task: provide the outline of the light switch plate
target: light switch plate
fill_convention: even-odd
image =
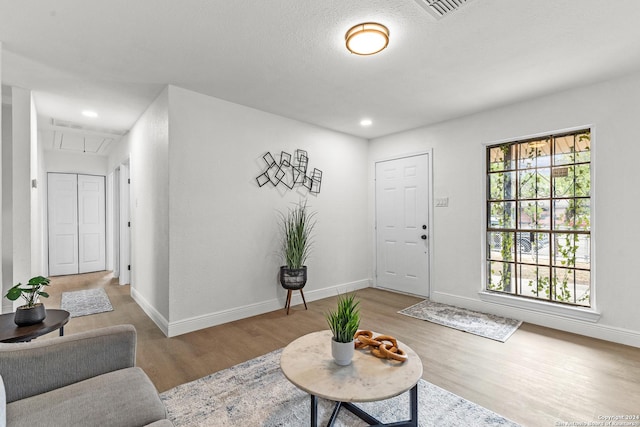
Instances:
[[[435,206],[438,207],[448,207],[449,198],[447,197],[445,198],[436,198],[435,202]]]

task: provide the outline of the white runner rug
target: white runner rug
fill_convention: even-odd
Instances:
[[[502,317],[469,310],[462,308],[434,302],[427,300],[421,302],[398,312],[408,316],[431,322],[502,342],[505,342],[521,325],[522,321]]]

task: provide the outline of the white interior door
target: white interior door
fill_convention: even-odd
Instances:
[[[77,174],[68,174],[48,173],[48,192],[49,274],[53,276],[59,275],[78,274],[78,247],[77,194]]]
[[[53,276],[83,273],[102,270],[106,269],[105,244],[106,225],[105,216],[105,180],[103,176],[94,176],[58,173],[48,173],[48,217],[49,239],[49,274]]]
[[[105,178],[101,176],[78,175],[78,253],[78,272],[82,273],[105,270],[106,266],[105,247],[106,238],[105,201]]]
[[[408,157],[376,163],[376,282],[376,286],[427,297],[429,296],[429,203],[429,179],[427,154]]]

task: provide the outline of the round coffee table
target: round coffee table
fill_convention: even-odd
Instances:
[[[64,325],[68,323],[70,316],[68,311],[56,309],[46,309],[46,318],[41,322],[33,325],[25,326],[17,326],[14,322],[15,313],[9,313],[0,315],[0,342],[8,343],[29,341],[35,338],[59,329],[59,335],[64,336]]]
[[[311,426],[317,426],[317,398],[320,397],[337,402],[327,426],[332,426],[338,414],[339,410],[343,407],[371,425],[386,425],[350,402],[365,402],[385,400],[396,396],[410,390],[410,419],[403,422],[394,422],[393,426],[410,426],[417,427],[417,384],[422,375],[422,363],[418,355],[405,344],[398,342],[399,347],[407,353],[408,359],[405,363],[378,358],[370,354],[368,350],[356,350],[351,365],[340,366],[335,363],[331,355],[331,332],[327,330],[309,334],[299,338],[284,348],[281,357],[281,369],[288,380],[299,388],[311,395]]]

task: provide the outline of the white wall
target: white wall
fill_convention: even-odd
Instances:
[[[638,245],[636,226],[640,202],[637,180],[634,176],[640,156],[640,145],[636,140],[640,93],[640,74],[552,95],[415,130],[373,140],[370,145],[370,178],[375,161],[399,155],[433,148],[434,198],[449,197],[449,208],[434,208],[432,299],[509,316],[551,327],[633,345],[640,346],[640,318],[637,314],[640,294],[635,268]],[[518,309],[480,300],[479,293],[482,288],[482,245],[483,227],[484,143],[507,139],[591,124],[594,130],[592,147],[595,173],[593,185],[593,224],[592,236],[595,254],[593,268],[596,308],[601,315],[597,323],[568,318],[534,309]],[[369,193],[374,194],[370,182]],[[373,210],[369,219],[373,224]]]
[[[118,141],[110,147],[107,163],[107,169],[108,173],[113,171],[122,164],[129,161],[131,152],[131,132],[129,132]],[[141,124],[142,117],[136,122]]]
[[[29,171],[30,175],[29,183],[30,193],[30,217],[31,239],[31,266],[30,277],[42,275],[46,275],[49,267],[44,265],[45,259],[44,254],[46,253],[43,249],[46,241],[44,237],[44,232],[46,228],[43,222],[45,217],[44,209],[46,205],[44,201],[46,194],[43,190],[44,186],[39,185],[42,181],[44,174],[44,164],[42,156],[43,149],[38,137],[37,113],[33,96],[30,92],[30,167]],[[35,186],[31,183],[35,180]]]
[[[130,153],[133,233],[132,296],[167,335],[171,336],[284,307],[285,293],[278,281],[278,271],[282,262],[278,254],[278,210],[283,211],[301,199],[308,198],[310,207],[319,213],[315,246],[309,265],[309,280],[304,292],[308,300],[334,295],[338,292],[370,286],[371,262],[367,249],[371,244],[367,226],[367,141],[284,118],[175,87],[170,85],[148,109],[125,138],[114,147],[108,166],[111,171]],[[321,169],[324,173],[321,194],[311,197],[306,189],[287,191],[269,185],[259,189],[255,179],[263,170],[262,156],[269,150],[277,157],[282,150],[292,153],[298,148],[309,151],[309,167]],[[294,304],[302,301],[296,294]]]
[[[2,79],[2,54],[3,46],[0,40],[0,166],[3,166],[0,170],[0,206],[1,204],[0,214],[0,280],[2,280],[2,285],[0,285],[0,290],[4,296],[5,295],[4,286],[9,286],[5,279],[5,274],[4,270],[6,253],[5,255],[5,235],[6,225],[4,215],[5,209],[5,166],[3,152],[4,151],[5,129],[3,125],[3,118],[5,115],[5,107],[3,94]],[[3,297],[0,307],[0,313],[4,313],[5,309],[8,305]]]
[[[31,137],[32,125],[31,94],[29,90],[12,87],[12,129],[13,133],[12,146],[12,200],[13,216],[12,220],[13,240],[13,284],[27,280],[31,277],[32,270],[31,263],[31,240],[32,236],[31,229]]]
[[[150,106],[119,145],[125,146],[130,150],[131,232],[132,239],[131,248],[131,293],[133,297],[165,333],[169,319],[169,181],[168,153],[169,139],[168,92],[166,88]],[[112,163],[121,162],[120,154],[114,154]],[[115,152],[122,153],[120,146]]]
[[[171,317],[170,334],[178,333],[284,307],[285,292],[276,278],[282,261],[278,256],[279,240],[277,210],[284,211],[298,200],[307,198],[309,206],[318,213],[314,251],[308,263],[309,276],[304,295],[310,300],[335,295],[338,291],[369,286],[371,275],[371,263],[367,249],[370,244],[366,221],[367,216],[366,169],[367,147],[366,140],[330,131],[175,87],[169,86],[170,247]],[[306,190],[287,191],[269,185],[259,188],[255,179],[264,169],[262,157],[268,150],[278,159],[281,151],[294,152],[297,148],[309,151],[309,167],[323,170],[322,188],[319,196],[310,196]]]
[[[26,89],[14,87],[11,90],[10,104],[3,104],[2,111],[5,121],[2,131],[2,226],[3,234],[2,249],[3,293],[15,283],[23,282],[36,275],[47,274],[43,269],[43,218],[41,189],[31,187],[31,181],[42,172],[37,135],[37,113],[31,92]],[[8,311],[10,304],[3,300],[3,310]]]
[[[12,186],[12,168],[11,164],[12,158],[12,142],[11,111],[12,109],[10,104],[2,104],[2,202],[2,295],[5,295],[8,290],[13,286],[13,243]],[[2,312],[12,312],[13,303],[6,298],[2,298]]]
[[[35,249],[39,251],[39,261],[40,271],[36,274],[41,275],[48,275],[48,234],[47,195],[47,187],[46,183],[47,177],[47,172],[45,162],[45,155],[44,144],[37,131],[37,151],[38,155],[37,164],[37,168],[35,174],[37,181],[37,193],[38,197],[39,213],[34,220],[40,224],[39,237],[39,242]]]
[[[107,176],[107,167],[108,161],[108,157],[81,153],[65,152],[57,150],[46,150],[44,153],[44,164],[47,172],[68,173]]]

